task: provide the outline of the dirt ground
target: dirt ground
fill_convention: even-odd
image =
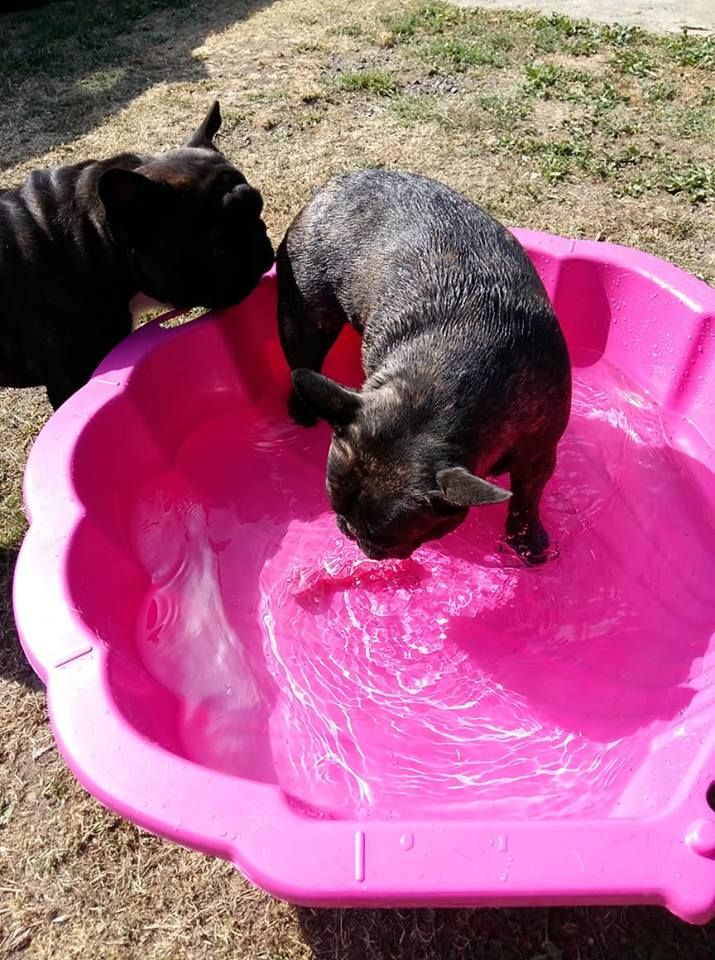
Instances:
[[[27,13],[0,14],[0,187],[18,184],[30,168],[133,149],[157,151],[176,145],[218,96],[225,118],[219,145],[264,192],[269,227],[276,241],[313,186],[339,170],[375,165],[416,169],[460,188],[509,223],[575,236],[604,238],[654,251],[712,282],[715,278],[715,40],[697,36],[654,37],[630,26],[604,27],[556,16],[474,10],[400,0],[275,0],[194,2],[190,0],[63,0]],[[24,531],[20,490],[26,451],[49,412],[41,391],[3,391],[0,398],[0,956],[49,960],[397,960],[480,958],[487,960],[705,960],[715,954],[715,928],[689,928],[659,909],[312,911],[285,906],[247,885],[228,864],[159,841],[107,812],[75,783],[53,746],[44,694],[19,650],[9,599],[13,563]]]

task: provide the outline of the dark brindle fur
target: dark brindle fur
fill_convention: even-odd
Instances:
[[[510,494],[482,478],[509,470],[512,480],[507,523],[507,538],[529,563],[545,560],[549,540],[539,517],[540,497],[555,465],[557,445],[569,417],[571,384],[569,359],[563,335],[542,285],[527,255],[511,234],[476,205],[442,184],[411,174],[373,170],[334,178],[311,200],[290,227],[278,251],[279,327],[285,353],[293,373],[292,416],[307,425],[322,416],[335,428],[327,466],[327,489],[341,529],[371,557],[407,556],[424,541],[442,536],[464,520],[470,506],[506,500]],[[346,322],[363,333],[363,363],[367,379],[361,392],[351,391],[318,374],[325,357]]]
[[[127,153],[102,161],[91,160],[70,166],[34,171],[20,188],[0,192],[0,386],[46,386],[50,401],[55,408],[86,381],[107,352],[131,331],[130,300],[139,293],[177,307],[221,307],[242,300],[273,261],[273,252],[261,217],[262,197],[212,144],[221,119],[217,102],[183,148],[153,157]]]

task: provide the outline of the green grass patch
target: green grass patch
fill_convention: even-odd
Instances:
[[[364,27],[358,24],[349,24],[336,28],[333,32],[338,35],[347,36],[353,38],[360,38],[366,35]]]
[[[353,72],[345,72],[339,75],[336,81],[338,88],[345,91],[366,93],[373,96],[392,96],[398,91],[398,85],[394,77],[384,71],[367,69]]]
[[[500,70],[499,92],[472,91],[461,82],[449,100],[449,125],[456,135],[483,129],[492,131],[497,150],[505,156],[522,156],[550,186],[578,178],[609,187],[613,195],[639,197],[651,192],[666,192],[693,204],[713,201],[712,146],[715,142],[715,84],[702,85],[702,72],[715,66],[715,38],[695,37],[686,32],[676,37],[659,37],[632,26],[598,24],[557,14],[546,16],[525,13],[459,9],[439,2],[421,2],[383,20],[392,46],[402,55],[426,61],[446,75],[473,74],[477,84]],[[393,89],[392,112],[405,125],[447,119],[440,96],[398,96]],[[686,140],[691,150],[703,145],[697,164],[679,155]],[[540,136],[533,123],[538,103],[539,124],[548,124],[550,136]]]
[[[575,102],[583,99],[586,93],[593,86],[593,78],[588,74],[582,71],[567,68],[551,63],[534,63],[525,67],[526,79],[524,85],[525,92],[546,99],[570,100]]]
[[[533,63],[525,67],[526,78],[523,85],[523,92],[546,100],[550,99],[578,104],[589,104],[598,110],[609,110],[627,98],[610,81],[598,78],[588,72],[551,63]]]
[[[410,126],[437,121],[445,119],[444,114],[440,114],[435,98],[425,94],[407,94],[395,96],[391,99],[390,106],[397,119],[406,126]]]
[[[642,32],[635,27],[630,26],[597,24],[587,20],[577,20],[562,14],[555,13],[548,16],[540,16],[535,19],[534,45],[536,50],[543,53],[565,52],[577,57],[593,55],[605,47],[624,47],[637,42],[643,37]]]
[[[646,99],[654,103],[665,102],[672,102],[678,98],[679,88],[677,84],[670,80],[664,79],[657,81],[646,88],[645,93]]]
[[[663,42],[665,47],[678,65],[693,67],[700,69],[709,70],[715,69],[715,36],[697,37],[684,30],[677,38],[665,38]]]
[[[11,550],[19,548],[25,533],[27,526],[23,508],[22,498],[19,489],[3,490],[2,505],[0,512],[0,550]]]
[[[574,171],[586,169],[592,157],[592,150],[588,145],[570,140],[545,140],[534,136],[518,137],[507,136],[500,139],[500,146],[503,151],[523,159],[535,158],[542,176],[548,184],[554,185],[568,178]]]
[[[684,194],[693,203],[698,203],[715,200],[715,166],[695,162],[691,163],[666,162],[666,166],[662,173],[660,184],[665,191],[671,194]]]
[[[494,124],[499,128],[511,128],[515,125],[527,119],[532,113],[532,105],[526,98],[519,96],[499,96],[491,95],[476,97],[476,104],[492,118]]]
[[[715,143],[715,109],[709,107],[704,109],[698,106],[683,109],[678,111],[674,111],[671,117],[671,126],[676,137],[687,139],[707,138]]]
[[[464,19],[464,14],[460,11],[443,3],[428,2],[416,6],[402,13],[385,17],[383,21],[386,27],[402,42],[411,40],[420,35],[427,33],[432,35],[444,33],[447,29],[460,24]]]
[[[439,66],[459,72],[463,72],[471,67],[487,65],[500,68],[506,65],[507,59],[505,54],[508,44],[496,42],[496,38],[489,38],[484,41],[463,40],[455,38],[439,38],[424,45],[421,52],[424,57]]]
[[[636,48],[626,47],[615,51],[613,58],[613,62],[617,70],[621,73],[643,78],[653,76],[654,72],[655,62],[653,56],[645,50],[641,48]]]

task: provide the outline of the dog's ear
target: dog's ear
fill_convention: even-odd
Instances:
[[[139,229],[150,219],[156,216],[160,209],[161,202],[165,195],[164,186],[136,172],[119,168],[110,168],[101,175],[98,184],[98,192],[107,214],[107,220],[113,233],[120,234]]]
[[[213,140],[221,125],[222,119],[218,99],[212,105],[201,124],[187,140],[184,144],[184,147],[216,149]]]
[[[356,391],[349,389],[322,375],[308,369],[298,369],[293,372],[292,377],[293,388],[300,399],[319,417],[325,420],[333,427],[346,426],[354,420],[362,404],[360,394]]]
[[[451,505],[464,508],[481,505],[496,504],[507,500],[512,496],[511,492],[474,475],[463,467],[454,467],[438,471],[437,479],[440,495]]]

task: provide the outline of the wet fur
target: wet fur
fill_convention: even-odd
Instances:
[[[33,171],[19,188],[0,192],[0,386],[22,387],[44,385],[55,408],[84,383],[109,350],[131,331],[130,300],[140,293],[175,307],[221,306],[238,301],[249,292],[272,261],[272,252],[260,214],[263,201],[242,175],[212,144],[221,121],[217,102],[184,147],[158,156],[125,153],[104,161],[89,160],[75,165]],[[224,199],[233,190],[231,205]]]
[[[511,472],[507,536],[524,558],[535,563],[545,559],[548,539],[539,517],[539,499],[555,465],[556,447],[569,419],[571,388],[570,364],[564,338],[540,279],[523,249],[506,229],[473,203],[442,184],[414,174],[371,170],[334,178],[316,194],[291,225],[278,251],[279,327],[284,353],[295,376],[289,407],[295,419],[308,425],[321,415],[336,428],[328,460],[327,489],[341,528],[371,556],[405,556],[423,541],[441,536],[462,522],[468,512],[471,478]],[[363,334],[362,355],[366,381],[359,394],[341,389],[304,371],[317,371],[346,322]]]

